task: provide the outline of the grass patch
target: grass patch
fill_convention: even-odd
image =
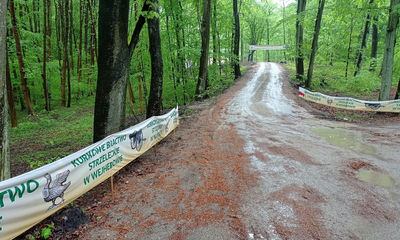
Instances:
[[[95,99],[94,94],[78,100],[74,98],[70,108],[65,108],[52,101],[52,108],[50,112],[44,110],[38,111],[44,106],[35,106],[37,114],[34,116],[30,116],[24,111],[18,111],[18,128],[10,129],[10,147],[12,162],[15,164],[22,164],[27,166],[32,170],[60,159],[88,146],[92,143],[93,135],[94,105]],[[169,109],[175,107],[178,102],[179,106],[184,106],[184,95],[186,105],[190,103],[194,98],[195,89],[197,83],[194,78],[185,80],[185,86],[182,82],[174,82],[170,79],[165,78],[163,85],[163,105],[164,109]],[[229,69],[224,69],[220,70],[214,67],[209,70],[210,89],[205,92],[209,97],[213,97],[234,83],[234,77],[232,73]],[[134,104],[135,114],[141,114],[140,101],[138,91],[139,87],[136,78],[131,78],[131,82],[133,87],[135,102]],[[128,100],[126,103],[126,116],[131,116],[132,114]],[[187,108],[183,117],[191,117],[191,111]],[[145,90],[150,91],[150,81],[147,79]],[[21,174],[23,170],[12,170]],[[144,100],[148,99],[143,93]]]
[[[324,65],[318,65],[314,67],[313,76],[311,87],[309,90],[325,93],[329,95],[337,95],[350,96],[364,100],[378,100],[376,92],[381,88],[381,77],[379,77],[379,71],[371,72],[367,70],[362,70],[357,76],[353,77],[354,70],[350,69],[348,72],[348,77],[345,77],[345,63],[334,63],[334,66]],[[293,83],[304,86],[304,82],[300,82],[294,77],[295,69],[295,63],[290,63],[286,65],[288,69],[290,69],[292,73],[290,77]],[[397,84],[394,81],[393,85]]]
[[[66,108],[59,106],[54,106],[53,110],[49,112],[43,111],[34,116],[29,116],[24,112],[19,112],[18,118],[19,122],[18,128],[10,129],[10,144],[12,160],[15,163],[26,163],[33,169],[43,166],[66,156],[91,144],[93,137],[93,115],[94,97],[91,97],[91,101],[88,100],[80,102],[80,105],[75,105],[70,108]]]

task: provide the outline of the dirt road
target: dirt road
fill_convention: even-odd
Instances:
[[[176,133],[163,140],[157,147],[157,156],[151,150],[114,176],[114,196],[108,194],[109,183],[104,184],[80,199],[87,204],[86,211],[93,220],[79,231],[78,239],[394,239],[400,239],[400,122],[382,125],[354,124],[317,119],[301,106],[306,104],[294,94],[282,67],[273,63],[261,63],[250,67],[237,83],[218,98],[195,105],[186,110]]]

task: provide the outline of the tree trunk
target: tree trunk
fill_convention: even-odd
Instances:
[[[266,22],[267,24],[267,45],[271,44],[270,43],[270,27],[269,23],[270,25],[268,18]],[[270,62],[270,50],[267,50],[267,61]]]
[[[7,91],[7,95],[9,110],[10,115],[11,119],[11,127],[14,128],[18,127],[17,115],[16,112],[14,100],[15,98],[13,91],[11,80],[9,63],[8,56],[7,52],[6,55],[6,79]]]
[[[348,73],[348,67],[350,59],[351,48],[352,40],[353,26],[353,22],[354,18],[352,16],[351,21],[350,31],[349,38],[349,43],[347,53],[347,57],[345,71],[345,76],[347,79]]]
[[[399,19],[399,12],[393,10],[400,5],[400,0],[391,0],[389,12],[389,17],[387,26],[387,30],[385,44],[385,48],[382,66],[382,77],[380,93],[379,98],[380,101],[385,101],[390,99],[390,95],[392,82],[393,68],[393,64],[394,52],[396,40],[396,30],[398,25]]]
[[[92,72],[94,68],[95,62],[95,57],[96,51],[94,47],[96,42],[95,35],[93,28],[91,26],[89,33],[90,34],[88,42],[88,51],[89,57],[88,62],[90,66],[89,69],[90,69],[90,73],[88,73],[89,77],[88,78],[89,91],[88,96],[94,95],[93,94],[93,90],[95,87],[93,86],[95,80],[91,77],[93,76]]]
[[[400,91],[400,79],[399,77],[397,89],[395,96],[394,100],[395,99],[399,99]]]
[[[16,47],[16,51],[19,64],[20,73],[21,79],[21,85],[23,92],[26,105],[28,112],[29,115],[33,115],[34,111],[32,106],[31,101],[29,94],[29,90],[27,84],[27,80],[25,76],[25,72],[24,68],[25,68],[22,56],[21,44],[20,43],[19,34],[17,28],[16,20],[15,16],[14,1],[10,0],[10,13],[12,20],[12,25],[13,31]],[[5,63],[5,60],[1,62]]]
[[[369,71],[375,71],[375,70],[377,63],[378,42],[378,30],[377,25],[378,17],[376,16],[373,17],[372,31],[372,35],[371,52],[371,61]]]
[[[175,28],[175,32],[177,48],[177,57],[179,60],[180,64],[181,65],[177,64],[177,71],[180,75],[180,77],[178,77],[177,83],[179,84],[182,80],[183,76],[184,77],[182,73],[181,75],[181,69],[183,66],[183,59],[181,55],[182,48],[181,47],[180,31],[181,25],[180,27],[178,18],[175,13],[172,0],[170,2],[173,19],[174,24]]]
[[[67,23],[69,31],[69,35],[68,33],[69,39],[69,56],[68,60],[69,62],[68,67],[69,69],[74,69],[74,65],[73,46],[73,37],[74,33],[73,22],[73,0],[69,0],[70,4],[68,8],[67,6],[68,12],[69,20]],[[70,70],[68,71],[71,72]],[[76,47],[76,44],[75,45]]]
[[[303,12],[305,11],[306,5],[306,0],[298,0],[297,12],[296,29],[296,61],[295,59],[296,65],[296,79],[302,82],[303,82],[304,78],[304,60],[302,47],[303,45],[303,23],[304,19]]]
[[[51,0],[47,0],[47,10],[48,8],[47,15],[47,41],[48,47],[47,45],[48,52],[47,56],[48,60],[51,60],[51,38],[52,34],[51,21]]]
[[[218,62],[219,69],[219,73],[220,77],[222,74],[222,70],[223,68],[221,60],[221,54],[220,45],[221,45],[220,41],[221,41],[218,27],[217,26],[217,0],[214,0],[213,3],[213,23],[212,21],[213,27],[213,46],[215,49],[216,50],[213,49],[215,56],[213,56],[213,63],[215,59],[215,61]],[[215,35],[215,40],[214,37],[214,33]],[[216,58],[214,57],[217,56]]]
[[[83,23],[83,14],[82,9],[83,7],[82,0],[80,0],[79,3],[80,3],[79,14],[80,18],[79,29],[79,37],[78,56],[77,70],[78,76],[78,83],[82,82],[81,81],[82,75],[82,48],[83,34],[82,36],[83,29],[82,31]],[[80,90],[78,87],[77,92],[77,99],[81,98],[80,97]],[[79,87],[79,84],[78,85]]]
[[[283,33],[283,42],[285,46],[286,44],[286,35],[285,30],[286,32],[285,25],[285,1],[283,0],[282,3],[283,4],[282,9],[283,19],[282,17]],[[286,49],[283,50],[284,56],[284,60],[286,63]]]
[[[62,50],[63,57],[62,66],[61,87],[61,105],[66,108],[66,85],[67,79],[66,81],[67,75],[66,77],[67,71],[67,61],[68,57],[67,44],[66,19],[65,8],[69,5],[65,2],[69,0],[62,0],[59,2],[61,2],[60,6],[59,13],[61,17],[61,34],[62,46],[63,52]]]
[[[143,88],[142,77],[140,73],[138,76],[138,83],[139,97],[140,109],[142,114],[145,110],[146,101],[144,100],[143,93]],[[137,72],[139,73],[142,71],[141,66],[141,51],[139,50],[137,53],[136,57],[137,65]],[[138,15],[141,13],[138,13],[137,6],[138,5],[136,2],[135,7],[135,21],[137,21]],[[140,49],[140,47],[138,48]]]
[[[60,15],[62,14],[61,8],[61,4],[62,0],[58,0],[58,4],[55,4],[55,10],[56,30],[57,48],[57,56],[59,64],[59,68],[61,71],[61,59],[62,55],[61,54],[62,50],[60,45],[61,39],[61,21],[62,23]]]
[[[6,84],[6,53],[7,19],[7,1],[1,0],[0,3],[0,12],[3,14],[0,14],[0,114],[0,177],[0,181],[6,180],[11,177],[11,172],[10,163],[11,161],[9,147],[9,141],[8,118],[8,114]],[[15,21],[15,17],[13,21]]]
[[[197,99],[200,99],[204,97],[200,96],[205,92],[206,88],[207,77],[208,67],[209,47],[210,27],[210,20],[211,4],[211,0],[203,0],[203,16],[201,26],[201,31],[202,47],[201,52],[200,63],[199,74],[195,94]]]
[[[364,58],[365,53],[365,49],[367,45],[368,38],[370,29],[370,19],[371,17],[369,12],[367,15],[363,33],[362,40],[361,48],[359,52],[356,67],[356,69],[354,73],[354,76],[357,76],[361,70]],[[370,0],[369,3],[370,5],[373,4],[373,0]]]
[[[177,72],[179,73],[180,77],[178,77],[177,82],[179,84],[184,81],[185,74],[184,76],[185,69],[184,58],[182,55],[182,45],[184,48],[184,34],[181,17],[182,13],[182,9],[175,11],[173,6],[173,2],[174,1],[170,0],[171,12],[172,12],[173,20],[175,27],[175,31],[177,46],[177,57],[179,61],[180,64],[177,64]],[[179,7],[181,7],[180,2],[179,0]]]
[[[235,57],[234,60],[234,69],[235,79],[239,78],[241,75],[239,63],[239,54],[240,34],[240,26],[238,10],[237,4],[237,0],[233,0],[233,8],[234,20],[235,32],[234,45],[234,49],[233,53]]]
[[[312,45],[312,50],[310,58],[309,66],[308,71],[306,84],[306,88],[310,88],[312,79],[314,63],[316,53],[318,45],[318,40],[320,28],[321,26],[322,16],[324,8],[325,0],[319,0],[319,6],[316,20],[314,34]]]
[[[243,30],[244,29],[242,26],[241,31],[241,37],[242,35],[241,40],[241,61],[244,61],[245,60],[244,51],[244,42],[243,38],[244,40],[243,35],[244,37]],[[267,23],[268,25],[268,21],[267,19]]]
[[[93,14],[92,6],[91,5],[90,0],[87,0],[88,4],[89,12],[91,18],[92,26],[92,33],[94,38],[93,43],[94,41],[94,48],[96,59],[98,59],[98,55],[97,40],[96,27],[94,19]]]
[[[212,21],[212,36],[213,48],[212,63],[214,66],[217,62],[217,58],[216,60],[217,52],[217,39],[216,35],[217,25],[217,7],[216,9],[217,1],[215,0],[213,0],[213,9],[212,16],[213,14]]]
[[[130,62],[135,48],[139,39],[140,32],[145,22],[145,18],[141,14],[138,20],[131,36],[131,41],[128,46],[129,0],[100,0],[98,28],[99,39],[98,72],[96,94],[94,120],[94,129],[93,140],[96,142],[111,134],[124,129],[125,125],[125,108],[127,87],[127,83],[129,76]],[[147,11],[150,5],[146,2],[141,11]]]
[[[20,110],[23,111],[26,109],[25,102],[23,94],[22,87],[20,86],[15,86],[17,87],[12,87],[12,91],[16,93],[16,100],[17,98],[20,105]],[[16,79],[18,78],[17,71],[15,68],[12,71],[13,78]],[[7,29],[7,40],[8,40],[8,37],[13,35],[12,29]],[[12,53],[11,49],[7,49],[10,51],[6,51],[8,55],[9,52]],[[7,60],[10,61],[10,59],[7,54]],[[13,59],[11,59],[11,63],[14,64]],[[11,86],[11,75],[9,80]],[[7,45],[8,44],[10,43],[7,41]],[[11,69],[10,72],[11,74]]]
[[[33,28],[32,17],[31,18],[32,14],[31,15],[30,11],[29,7],[27,3],[25,3],[25,7],[26,15],[28,15],[29,20],[27,21],[29,21],[30,31],[33,32]],[[21,7],[21,10],[19,14],[20,18],[21,19],[23,15],[23,12]],[[26,27],[24,26],[21,27],[24,28],[26,31]]]
[[[83,10],[84,12],[84,27],[83,27],[85,31],[84,36],[84,50],[85,57],[83,62],[83,66],[86,68],[87,67],[88,59],[88,48],[89,50],[88,37],[89,31],[91,28],[90,26],[89,28],[88,17],[88,9],[87,4],[83,4],[84,8]],[[81,0],[83,1],[85,0]]]
[[[67,65],[66,63],[67,69],[67,77],[68,75],[67,79],[68,93],[68,97],[67,106],[68,108],[71,107],[71,100],[72,96],[71,85],[71,72],[69,60],[69,57],[67,57]]]
[[[69,56],[68,51],[68,44],[70,48],[71,51],[72,49],[72,33],[70,23],[70,2],[72,2],[72,0],[65,0],[65,48],[64,57],[67,77],[66,81],[67,81],[68,96],[66,108],[71,106],[71,76],[70,57],[71,59],[73,55]],[[72,53],[72,51],[69,52]]]
[[[138,77],[139,98],[141,113],[145,112],[144,111],[144,106],[145,102],[143,96],[143,88],[142,77],[140,74]],[[140,53],[140,50],[137,54],[136,58],[137,60],[137,71],[140,72],[141,72],[141,65],[139,60],[141,51]]]
[[[46,0],[43,0],[43,14],[44,12],[43,25],[43,71],[42,75],[43,81],[43,86],[45,103],[45,107],[46,111],[50,111],[49,103],[48,92],[46,74],[47,53],[47,33],[48,29],[47,24],[47,10],[51,11],[50,10],[52,9],[47,9],[47,7]]]
[[[39,27],[38,28],[39,22],[37,16],[37,11],[38,13],[36,6],[36,1],[39,1],[37,0],[33,0],[32,3],[32,10],[34,21],[34,32],[36,33],[40,32],[38,31]]]
[[[155,16],[155,17],[148,19],[149,47],[150,56],[151,60],[151,82],[149,96],[148,104],[146,114],[146,118],[149,118],[153,116],[160,115],[162,106],[163,75],[163,64],[161,48],[161,43],[159,23],[159,18]],[[158,0],[151,0],[152,4],[151,10],[158,12]]]
[[[95,106],[94,129],[94,142],[98,141],[107,136],[124,128],[125,113],[126,91],[130,65],[129,52],[127,41],[127,37],[129,9],[129,0],[100,0],[99,5],[99,25],[98,29],[99,35],[98,75]]]
[[[177,92],[176,85],[176,79],[175,74],[176,62],[174,59],[174,55],[172,54],[170,55],[171,67],[171,76],[173,83],[174,91],[174,95],[176,104],[178,104]],[[170,33],[169,26],[169,18],[167,14],[166,17],[166,27],[168,39],[169,51],[172,52],[173,52],[172,48],[170,47],[172,46]]]
[[[128,87],[127,85],[129,96],[129,102],[132,113],[135,114],[134,105],[135,102],[134,95],[131,82],[130,81],[129,79],[128,82]]]
[[[253,61],[254,57],[255,50],[252,50],[249,52],[248,61]]]
[[[186,82],[185,77],[186,69],[184,56],[182,55],[182,51],[180,52],[181,56],[180,60],[181,64],[181,69],[180,67],[182,82],[183,82],[184,96],[184,103],[186,100],[186,92],[185,94],[186,88]],[[182,47],[184,48],[186,47],[185,38],[185,31],[184,24],[181,24],[180,27],[181,36]],[[181,22],[183,22],[182,14],[184,11],[181,1],[178,1],[179,10],[178,19]]]

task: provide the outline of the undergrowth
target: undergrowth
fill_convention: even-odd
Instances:
[[[311,87],[309,90],[323,93],[334,96],[338,95],[349,96],[364,100],[378,100],[377,98],[379,90],[381,86],[381,78],[379,75],[379,70],[372,72],[363,69],[357,76],[353,77],[354,70],[350,69],[348,72],[348,77],[345,77],[345,63],[337,62],[333,66],[327,65],[318,65],[314,67],[313,76]],[[304,86],[304,82],[300,82],[294,77],[295,69],[295,63],[290,63],[286,65],[292,72],[291,78],[294,83],[299,85]],[[392,85],[396,85],[394,81]]]
[[[18,128],[10,129],[10,146],[12,163],[19,163],[26,164],[31,170],[38,168],[67,156],[91,144],[93,137],[94,103],[95,99],[94,95],[82,97],[80,100],[74,99],[73,100],[70,108],[63,107],[58,103],[52,102],[51,111],[37,110],[34,116],[28,114],[24,111],[17,110]],[[192,80],[185,82],[185,86],[181,83],[174,82],[169,79],[164,79],[163,90],[163,109],[169,109],[178,106],[188,105],[194,98],[196,82],[194,77]],[[209,78],[211,86],[206,93],[208,97],[213,97],[234,83],[232,73],[222,71],[220,76],[218,69],[210,69],[212,74]],[[135,101],[134,106],[135,114],[141,114],[140,101],[138,91],[138,82],[131,78]],[[126,116],[132,116],[133,113],[130,107],[129,101],[127,98],[126,107]],[[43,109],[44,107],[40,105],[35,105],[35,109]],[[147,92],[151,86],[147,86]],[[245,69],[246,68],[242,68],[242,73]],[[145,84],[149,84],[148,80]]]

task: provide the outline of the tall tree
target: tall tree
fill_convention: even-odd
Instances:
[[[39,11],[38,10],[39,6],[36,5],[39,5],[39,0],[33,0],[32,2],[33,8],[32,10],[34,18],[34,32],[36,33],[40,32],[40,24],[38,14]]]
[[[299,80],[303,81],[304,73],[304,60],[302,47],[303,45],[303,26],[304,16],[303,12],[305,11],[306,5],[306,0],[298,0],[297,10],[296,29],[296,59],[295,57],[296,65],[296,78]]]
[[[391,0],[389,11],[389,14],[387,28],[385,44],[385,48],[382,66],[382,76],[380,93],[379,98],[380,101],[385,101],[390,99],[390,95],[392,82],[393,70],[393,65],[394,51],[396,40],[396,30],[398,25],[399,19],[399,11],[398,7],[400,6],[400,0]]]
[[[61,47],[60,45],[62,32],[61,34],[61,18],[60,16],[62,12],[61,9],[62,9],[61,7],[62,1],[60,0],[57,1],[59,2],[55,2],[55,23],[56,27],[57,51],[57,57],[59,65],[60,70],[61,68],[61,56]]]
[[[18,127],[18,122],[17,117],[14,100],[14,95],[11,80],[10,68],[9,65],[8,54],[6,54],[6,79],[7,91],[7,95],[9,111],[11,119],[11,127],[14,128]]]
[[[170,6],[174,24],[175,26],[175,31],[177,50],[177,58],[179,59],[179,63],[176,65],[178,74],[178,83],[182,82],[184,78],[185,65],[184,62],[184,56],[182,56],[182,45],[184,45],[184,37],[182,19],[182,13],[181,9],[176,10],[174,7],[179,4],[180,9],[181,8],[181,4],[179,0],[178,4],[175,1],[175,5],[172,0],[170,0]]]
[[[159,19],[157,15],[147,20],[148,24],[149,42],[149,49],[151,61],[151,81],[149,97],[147,108],[146,117],[149,118],[156,115],[160,115],[161,111],[162,103],[163,75],[163,63],[161,49],[161,39],[160,34]],[[150,9],[156,13],[158,13],[158,0],[151,0],[152,5]]]
[[[367,42],[370,30],[370,21],[371,17],[369,12],[368,11],[367,15],[363,33],[361,47],[359,51],[357,60],[356,69],[354,75],[355,76],[357,76],[361,70],[364,58],[365,53],[365,49],[367,45]],[[373,0],[369,0],[369,5],[371,5],[373,4]]]
[[[65,51],[64,53],[66,57],[64,57],[65,65],[67,73],[67,77],[68,95],[67,107],[71,107],[71,72],[70,59],[72,59],[72,33],[70,23],[71,23],[70,18],[70,2],[74,1],[72,0],[64,0],[65,2],[65,34],[66,32],[65,41]],[[70,46],[70,55],[68,52],[68,43]],[[70,41],[67,40],[71,39],[70,40]]]
[[[314,35],[312,45],[312,50],[310,58],[309,66],[307,76],[306,86],[308,89],[311,85],[312,78],[313,74],[313,69],[315,58],[316,53],[318,45],[318,40],[320,28],[321,26],[322,16],[324,8],[325,0],[319,0],[319,4],[318,11],[315,24]]]
[[[123,129],[125,126],[125,107],[127,87],[127,82],[129,79],[129,71],[132,57],[135,47],[139,40],[139,34],[145,22],[145,18],[141,14],[132,33],[129,45],[128,42],[129,0],[100,0],[99,5],[99,14],[98,29],[99,37],[98,72],[96,94],[94,120],[94,143],[111,134]],[[143,6],[142,12],[148,11],[150,4],[146,1]]]
[[[60,22],[61,20],[61,32],[62,50],[62,54],[63,58],[62,63],[61,84],[61,105],[65,107],[67,106],[66,101],[66,97],[67,69],[68,56],[67,45],[68,44],[67,37],[67,19],[66,21],[67,14],[67,10],[66,10],[68,6],[68,0],[59,0],[59,13],[61,17]]]
[[[286,44],[286,32],[285,19],[286,21],[285,12],[285,0],[282,0],[282,19],[283,35],[283,42],[285,46]],[[284,60],[286,63],[286,49],[283,50],[284,56]]]
[[[377,25],[378,17],[376,16],[373,17],[372,29],[372,33],[371,50],[371,60],[370,67],[369,71],[375,71],[377,58],[378,48],[378,30]]]
[[[175,100],[176,104],[178,104],[178,100],[177,96],[176,85],[175,68],[177,67],[174,54],[170,54],[169,57],[171,64],[170,78],[172,79],[174,88],[174,92]],[[171,38],[170,34],[169,14],[166,14],[166,30],[168,38],[168,46],[169,50],[171,53],[173,52],[172,47]],[[171,8],[172,10],[172,7]]]
[[[67,23],[69,31],[69,52],[70,58],[68,68],[70,69],[74,69],[74,62],[73,39],[74,35],[73,18],[74,18],[73,13],[73,0],[70,0],[69,3],[68,12],[69,20]],[[70,97],[69,100],[70,102]],[[70,71],[69,69],[68,71]],[[70,73],[69,74],[70,76]]]
[[[262,40],[264,35],[265,27],[264,21],[261,17],[256,14],[254,14],[247,18],[246,21],[247,21],[250,32],[249,41],[250,45],[255,45],[259,44]],[[250,50],[249,53],[248,57],[248,61],[253,61],[253,57],[255,50]]]
[[[83,9],[82,9],[84,4],[83,4],[82,0],[79,0],[79,23],[79,36],[78,55],[77,69],[78,75],[78,83],[82,82],[81,81],[82,75],[82,54],[83,32]],[[78,88],[77,95],[78,100],[80,97],[80,89]]]
[[[47,59],[47,55],[48,53],[46,47],[47,49],[47,36],[48,30],[47,23],[48,23],[47,19],[48,15],[47,14],[47,10],[51,11],[48,9],[47,8],[46,0],[43,0],[43,8],[44,12],[43,23],[43,71],[42,75],[43,81],[44,97],[45,101],[45,107],[46,111],[50,111],[50,107],[48,93],[46,67]]]
[[[90,0],[87,0],[89,10],[89,14],[91,19],[91,23],[92,29],[91,27],[93,37],[94,49],[94,57],[95,55],[97,60],[98,59],[98,55],[97,40],[96,27],[94,18],[94,14]]]
[[[52,29],[51,20],[52,22],[51,7],[51,0],[47,0],[47,10],[48,8],[47,15],[47,36],[48,47],[47,45],[48,52],[47,56],[50,61],[51,55],[51,43]]]
[[[24,95],[24,98],[28,112],[31,116],[34,112],[29,93],[29,90],[27,84],[27,80],[25,74],[25,67],[22,54],[22,50],[19,36],[19,32],[17,28],[16,16],[15,15],[14,1],[10,0],[10,13],[12,21],[12,26],[14,38],[15,39],[16,51],[19,65],[21,81],[22,90]],[[6,61],[2,61],[3,64]]]
[[[211,28],[212,40],[213,44],[212,49],[213,47],[212,59],[212,63],[215,67],[218,63],[219,68],[219,72],[221,76],[221,65],[219,49],[220,50],[219,42],[220,44],[220,39],[217,35],[219,31],[218,27],[217,8],[217,0],[212,0],[212,7]]]
[[[200,27],[201,33],[202,45],[201,50],[200,65],[199,72],[196,89],[195,94],[197,99],[201,98],[201,94],[205,93],[207,83],[208,65],[209,51],[210,29],[211,6],[211,0],[203,0],[203,15],[201,25],[201,29]]]
[[[270,39],[271,39],[270,35],[271,18],[273,11],[273,6],[268,4],[266,13],[267,14],[266,23],[267,32],[266,34],[267,40],[266,38],[267,44],[268,45],[270,45]],[[270,50],[267,50],[267,61],[270,62]],[[243,39],[243,34],[242,37]]]
[[[233,7],[234,23],[235,29],[234,36],[235,34],[234,43],[234,51],[233,53],[235,57],[234,60],[234,69],[235,79],[239,78],[241,75],[239,63],[239,53],[240,33],[240,28],[239,15],[238,11],[237,0],[233,0]]]
[[[352,39],[354,24],[354,18],[352,15],[351,19],[350,28],[349,38],[349,42],[347,50],[347,55],[345,71],[345,76],[347,79],[348,74],[348,70],[350,58],[351,48],[352,43]]]
[[[9,139],[8,126],[8,114],[6,84],[6,50],[7,16],[7,0],[0,0],[0,64],[0,126],[0,182],[11,177],[10,164]]]

